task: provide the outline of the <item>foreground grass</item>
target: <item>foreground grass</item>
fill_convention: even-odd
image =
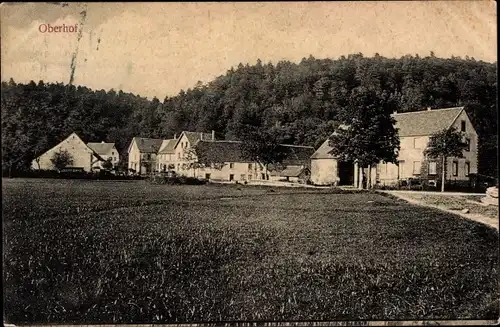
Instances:
[[[345,192],[217,185],[191,186],[154,186],[141,182],[19,180],[3,180],[4,271],[5,317],[10,323],[147,323],[260,320],[421,319],[495,319],[498,315],[498,234],[495,230],[439,211],[413,206],[378,194]]]

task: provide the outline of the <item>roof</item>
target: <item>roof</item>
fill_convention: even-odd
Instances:
[[[133,139],[136,143],[141,153],[157,153],[164,140],[160,139],[144,138],[138,137],[134,137]]]
[[[309,168],[298,166],[288,166],[290,167],[286,167],[280,174],[280,176],[287,177],[299,177],[301,173],[308,169]]]
[[[283,164],[286,165],[299,165],[308,162],[311,156],[314,152],[314,148],[309,146],[286,145],[283,144],[282,146],[288,148],[289,151],[285,160],[283,160]]]
[[[163,154],[174,153],[176,142],[177,144],[177,139],[166,139],[168,140],[163,140],[163,141],[160,147],[158,154]]]
[[[185,134],[187,138],[191,145],[192,146],[196,144],[199,140],[212,140],[212,135],[211,133],[191,132],[185,131],[181,133],[183,133]]]
[[[449,108],[400,113],[392,114],[396,121],[395,127],[399,129],[398,133],[400,137],[409,136],[418,136],[431,135],[444,129],[450,128],[453,123],[464,109],[464,107],[455,107],[453,108]]]
[[[331,145],[330,147],[329,144],[329,139],[328,139],[323,142],[323,143],[313,154],[311,157],[311,159],[333,159],[336,157],[335,156],[329,153],[332,149]]]
[[[102,142],[100,143],[94,142],[90,142],[86,145],[90,148],[95,152],[101,155],[105,155],[107,154],[114,148],[115,144],[116,143],[106,143]]]
[[[222,162],[254,162],[244,158],[241,152],[241,141],[230,141],[228,140],[212,141],[199,140],[198,147],[203,147],[201,148],[209,152],[209,157],[217,158]],[[287,157],[283,162],[284,165],[300,165],[308,162],[311,155],[314,151],[314,147],[288,145],[281,145],[289,149]]]
[[[62,143],[67,140],[74,136],[75,137],[84,145],[85,145],[88,150],[98,159],[98,160],[103,161],[105,160],[100,156],[98,152],[97,152],[92,148],[87,144],[78,136],[76,132],[72,132],[69,136],[64,139],[53,147],[37,157],[35,158],[38,158],[45,154],[49,151],[55,148]]]

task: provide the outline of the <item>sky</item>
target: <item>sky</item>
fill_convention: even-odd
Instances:
[[[101,3],[1,3],[1,81],[8,81],[11,77],[18,83],[36,81],[72,83],[94,89],[119,90],[162,100],[167,96],[174,96],[182,89],[192,88],[199,81],[208,82],[240,63],[255,64],[258,58],[264,63],[288,60],[298,63],[303,57],[333,58],[360,52],[370,57],[376,53],[388,57],[400,57],[407,54],[426,56],[432,51],[439,57],[466,56],[489,62],[497,62],[497,44],[496,1],[420,1],[300,2],[279,2]],[[48,24],[55,26],[77,26],[76,32],[43,32]]]

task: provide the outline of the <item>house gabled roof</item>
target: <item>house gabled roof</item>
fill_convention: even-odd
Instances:
[[[312,154],[311,159],[333,159],[336,157],[335,156],[329,153],[332,149],[331,145],[330,147],[329,144],[329,139],[326,139],[321,146]]]
[[[136,142],[138,148],[141,153],[157,153],[159,150],[164,140],[160,139],[145,138],[139,137],[134,137],[129,148],[129,153],[130,151],[130,146],[134,143],[132,142]]]
[[[95,152],[101,155],[105,155],[109,153],[114,147],[115,149],[115,143],[108,143],[100,142],[102,143],[94,142],[90,142],[86,145],[90,148]]]
[[[198,141],[203,140],[212,140],[212,134],[210,133],[195,132],[183,131],[180,135],[176,140],[174,147],[175,148],[179,142],[183,135],[185,135],[189,142],[191,146],[192,146],[196,145]]]
[[[466,108],[462,107],[455,107],[453,108],[449,108],[428,110],[393,114],[396,121],[395,127],[399,129],[398,133],[400,137],[411,136],[424,136],[431,135],[442,130],[450,128],[461,113]]]
[[[158,154],[165,154],[174,153],[175,151],[175,146],[177,142],[177,139],[168,139],[163,141],[159,151],[158,150]]]
[[[65,138],[54,146],[36,158],[38,158],[40,157],[51,150],[55,148],[62,143],[72,137],[76,137],[92,154],[94,156],[100,161],[104,161],[104,160],[95,150],[90,147],[78,136],[76,132],[72,132],[69,136]]]
[[[236,141],[222,140],[218,141],[198,140],[197,146],[202,148],[205,151],[211,151],[210,156],[216,158],[222,162],[246,162],[250,163],[254,161],[245,159],[241,152],[241,141]],[[289,150],[287,156],[283,161],[283,165],[302,165],[308,162],[311,155],[314,151],[314,147],[289,145],[281,145]]]

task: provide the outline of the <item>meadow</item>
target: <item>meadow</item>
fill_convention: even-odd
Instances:
[[[326,189],[294,189],[235,185],[151,185],[144,181],[105,181],[18,179],[2,179],[2,208],[4,263],[4,321],[11,323],[179,323],[243,321],[473,319],[496,319],[498,315],[498,232],[486,226],[433,209],[419,207],[377,193]]]

